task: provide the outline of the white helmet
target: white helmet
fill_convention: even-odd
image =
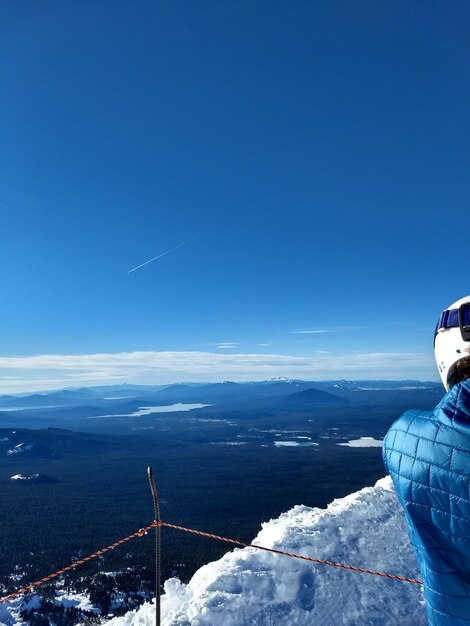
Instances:
[[[447,391],[453,386],[465,378],[470,377],[470,295],[455,302],[442,312],[436,327],[434,340],[435,356],[441,379]]]

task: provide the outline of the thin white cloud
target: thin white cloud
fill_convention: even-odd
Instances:
[[[291,334],[320,334],[334,332],[334,331],[327,329],[307,329],[309,330],[304,330],[290,331]]]
[[[215,345],[219,349],[234,349],[239,345],[238,343],[230,342],[223,342]]]
[[[290,334],[321,334],[328,333],[347,332],[351,331],[364,330],[366,327],[352,326],[343,326],[341,327],[322,328],[316,329],[305,329],[290,331],[289,330]]]
[[[295,356],[283,354],[229,353],[192,351],[180,352],[142,352],[131,352],[76,355],[41,355],[18,357],[0,357],[0,376],[17,376],[17,380],[0,380],[0,393],[11,393],[27,390],[55,389],[75,385],[111,384],[123,382],[146,384],[163,384],[186,380],[211,382],[229,379],[236,381],[260,380],[281,377],[317,380],[328,380],[341,378],[358,379],[437,379],[432,355],[404,353],[317,354],[305,356]]]

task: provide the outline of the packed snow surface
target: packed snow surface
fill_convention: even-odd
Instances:
[[[405,624],[423,626],[427,624],[421,586],[307,562],[250,548],[230,551],[219,560],[208,564],[199,569],[187,585],[174,578],[165,582],[165,594],[162,599],[162,626],[310,626],[315,623],[324,626],[401,626]],[[404,517],[390,480],[387,476],[375,485],[332,502],[326,510],[299,505],[264,525],[252,543],[318,558],[414,578],[420,577],[408,536]],[[153,626],[155,612],[154,605],[147,603],[138,610],[108,622],[108,626]]]

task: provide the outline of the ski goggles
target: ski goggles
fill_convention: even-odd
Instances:
[[[444,330],[452,328],[460,328],[461,336],[464,341],[470,341],[470,303],[466,303],[461,305],[459,309],[452,309],[446,310],[441,314],[435,329],[434,340],[440,330]]]

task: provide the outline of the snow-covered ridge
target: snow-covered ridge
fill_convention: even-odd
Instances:
[[[174,579],[165,582],[165,594],[162,600],[162,626],[309,626],[313,624],[351,626],[358,624],[400,626],[404,624],[426,625],[426,619],[421,586],[321,565],[315,565],[291,558],[246,548],[233,551],[199,569],[187,586]],[[375,485],[332,502],[327,509],[315,509],[301,505],[262,525],[262,530],[252,543],[314,557],[415,578],[420,576],[408,537],[404,517],[389,478],[384,478]],[[154,622],[154,606],[146,603],[139,610],[109,621],[108,626],[152,626]]]
[[[40,477],[38,473],[33,473],[35,474],[26,475],[22,474],[18,474],[11,476],[10,480],[36,480]]]

